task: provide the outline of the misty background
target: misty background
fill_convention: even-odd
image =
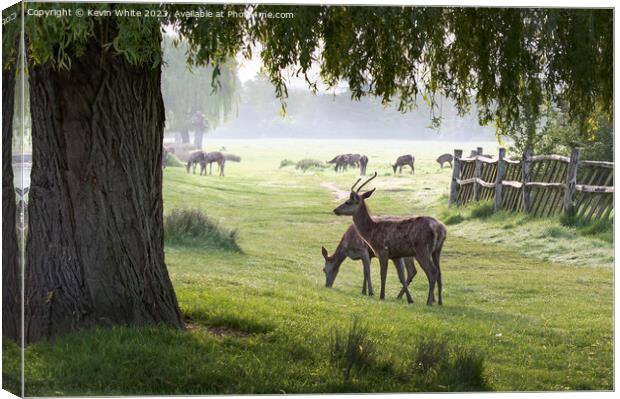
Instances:
[[[212,67],[188,67],[185,63],[186,46],[183,42],[174,47],[171,37],[165,37],[164,44],[163,95],[166,108],[166,132],[168,136],[186,134],[194,131],[193,117],[197,112],[202,113],[207,123],[206,134],[212,139],[239,138],[255,139],[260,138],[372,139],[467,141],[495,141],[495,129],[491,126],[479,126],[475,108],[465,116],[459,117],[454,106],[450,100],[443,98],[439,100],[439,108],[435,110],[435,116],[441,117],[441,125],[437,128],[431,128],[431,111],[421,96],[418,100],[417,108],[406,113],[399,112],[394,105],[383,106],[379,98],[365,97],[358,101],[353,99],[345,83],[331,91],[320,90],[317,94],[312,93],[302,78],[291,77],[289,87],[289,95],[286,101],[286,113],[282,109],[282,105],[267,77],[260,72],[260,59],[245,60],[241,59],[230,60],[221,68],[218,82],[220,86],[214,91],[212,84]]]

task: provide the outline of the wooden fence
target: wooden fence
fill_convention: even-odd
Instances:
[[[534,216],[545,217],[551,216],[564,212],[573,212],[580,218],[588,222],[592,220],[607,220],[613,218],[613,162],[579,160],[580,148],[573,148],[570,157],[558,155],[534,155],[526,149],[521,160],[507,159],[504,147],[500,148],[498,158],[483,154],[482,148],[479,148],[466,158],[462,157],[462,150],[454,150],[453,172],[449,200],[450,205],[463,205],[472,201],[494,200],[494,210],[523,211]]]

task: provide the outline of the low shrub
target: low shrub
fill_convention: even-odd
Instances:
[[[285,159],[280,162],[280,168],[288,167],[289,166],[295,165],[295,162],[291,160],[287,159]]]
[[[184,165],[175,154],[169,153],[168,152],[166,159],[166,167],[183,167]]]
[[[167,242],[173,244],[202,245],[225,250],[242,252],[237,242],[237,230],[230,231],[220,226],[207,217],[201,210],[195,209],[173,209],[164,219],[164,237]]]
[[[303,159],[297,162],[295,167],[296,169],[300,169],[304,172],[305,172],[310,169],[322,169],[326,168],[326,166],[324,162],[314,159]]]

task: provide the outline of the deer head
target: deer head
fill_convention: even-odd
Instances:
[[[393,170],[395,174],[398,166],[397,162],[396,164],[391,165],[393,169]]]
[[[377,172],[376,172],[360,186],[359,186],[356,191],[355,187],[361,179],[360,177],[351,188],[350,198],[332,211],[337,215],[353,215],[357,210],[359,206],[364,200],[368,198],[374,193],[375,189],[366,192],[361,194],[359,192],[361,189],[363,187],[377,176]]]
[[[335,280],[339,270],[340,264],[337,260],[335,256],[329,256],[328,251],[322,246],[322,254],[324,258],[325,262],[323,270],[326,278],[325,286],[328,288],[331,288]]]

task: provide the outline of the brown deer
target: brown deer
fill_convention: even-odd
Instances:
[[[415,157],[410,154],[406,154],[408,155],[403,155],[398,157],[395,164],[392,165],[394,173],[396,173],[396,169],[398,168],[400,173],[402,174],[402,170],[403,166],[410,166],[411,170],[411,174],[414,174],[414,167]]]
[[[341,171],[345,171],[347,167],[349,164],[349,156],[352,154],[341,154],[336,156],[331,160],[326,163],[335,164],[334,168],[335,172]]]
[[[206,175],[206,169],[207,163],[209,166],[209,175],[213,174],[212,173],[212,164],[215,163],[219,166],[219,176],[224,176],[225,156],[220,152],[211,152],[205,153],[203,157],[200,161],[201,168],[200,175]]]
[[[202,150],[197,150],[190,153],[186,166],[187,173],[191,172],[190,171],[190,167],[193,167],[193,172],[195,175],[196,165],[202,162],[204,158],[205,154]],[[202,167],[201,169],[201,176],[202,174]]]
[[[375,189],[359,194],[360,190],[369,182],[378,176],[376,172],[355,190],[355,188],[361,179],[360,177],[352,187],[349,199],[333,210],[336,215],[347,215],[352,216],[356,230],[378,258],[380,263],[381,279],[381,290],[380,299],[385,299],[385,282],[387,271],[388,259],[415,257],[420,265],[427,274],[429,281],[429,291],[427,301],[427,306],[435,302],[434,291],[436,282],[438,287],[438,304],[442,305],[442,284],[440,264],[440,256],[442,247],[446,237],[446,228],[442,223],[431,217],[425,216],[401,217],[394,217],[382,220],[371,216],[365,201],[374,193]],[[404,274],[399,270],[399,278],[402,284],[409,303],[413,303],[407,287]]]
[[[360,160],[359,158],[360,171],[360,175],[365,176],[368,162],[368,157],[365,155],[361,155]]]
[[[436,160],[436,162],[440,164],[441,169],[443,169],[444,163],[448,163],[450,166],[451,169],[452,167],[453,155],[448,153],[447,153],[440,155]]]
[[[322,252],[325,262],[323,270],[326,278],[325,286],[331,288],[338,274],[340,266],[347,257],[353,260],[361,260],[363,265],[364,279],[362,289],[362,294],[372,296],[374,293],[371,282],[370,271],[370,266],[371,260],[375,255],[369,246],[364,242],[355,229],[355,225],[350,225],[342,237],[333,255],[330,256],[325,247],[322,247]],[[404,263],[407,270],[407,284],[408,286],[417,273],[412,256],[404,259]],[[403,259],[394,259],[393,262],[397,270],[403,268]],[[403,289],[396,298],[400,299],[404,293]],[[384,219],[379,217],[378,219]]]

